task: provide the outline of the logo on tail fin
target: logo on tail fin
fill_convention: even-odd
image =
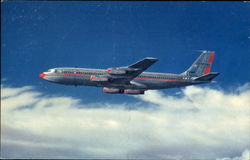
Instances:
[[[211,69],[211,67],[215,54],[214,52],[211,52],[209,56],[209,58],[207,62],[207,65],[204,72],[205,75],[210,73]]]
[[[203,75],[206,75],[210,73],[213,60],[215,55],[214,51],[203,51],[201,54],[191,66],[190,68],[183,73],[184,74],[191,77],[199,77]]]

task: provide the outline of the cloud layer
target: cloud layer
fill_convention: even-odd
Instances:
[[[157,158],[192,159],[196,158],[203,159],[207,158],[240,157],[241,153],[245,150],[244,154],[249,156],[250,140],[250,88],[248,83],[246,85],[236,88],[234,92],[228,93],[217,89],[203,88],[191,86],[183,89],[178,97],[174,96],[168,96],[159,91],[147,91],[144,96],[133,96],[138,99],[138,103],[124,103],[120,104],[95,102],[86,104],[80,100],[72,97],[62,97],[51,95],[46,95],[38,91],[31,86],[26,86],[19,88],[1,86],[1,156],[5,158],[138,158],[142,159],[149,158]],[[131,111],[127,108],[133,108]]]

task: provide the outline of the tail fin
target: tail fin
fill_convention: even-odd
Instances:
[[[202,53],[191,66],[190,68],[183,73],[182,74],[193,77],[200,77],[200,76],[209,74],[211,69],[212,64],[215,54],[213,51],[203,51]]]

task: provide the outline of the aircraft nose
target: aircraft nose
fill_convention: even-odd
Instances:
[[[44,73],[40,73],[39,76],[40,78],[44,78],[45,76],[45,74]]]

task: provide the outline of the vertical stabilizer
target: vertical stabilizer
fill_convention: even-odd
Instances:
[[[183,73],[181,74],[184,74],[188,76],[195,77],[200,77],[200,76],[209,74],[211,69],[212,63],[215,55],[214,51],[203,51],[202,53],[191,66],[190,68]]]

